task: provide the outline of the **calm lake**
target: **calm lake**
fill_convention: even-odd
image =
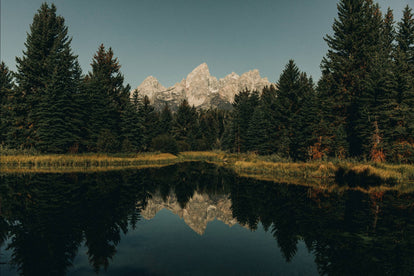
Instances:
[[[313,188],[237,177],[232,171],[209,164],[190,162],[156,169],[128,170],[91,173],[72,173],[0,174],[0,275],[124,275],[414,275],[414,194],[380,193],[370,195],[356,191],[330,193]]]

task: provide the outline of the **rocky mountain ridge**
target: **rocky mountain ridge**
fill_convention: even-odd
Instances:
[[[210,75],[209,69],[206,63],[203,63],[197,67],[185,78],[180,82],[168,88],[162,86],[156,78],[152,76],[147,77],[136,89],[141,97],[148,96],[152,104],[159,110],[167,103],[173,111],[175,110],[183,100],[187,100],[190,105],[203,109],[213,108],[228,109],[230,108],[236,94],[244,89],[261,91],[266,86],[272,85],[267,78],[262,78],[258,70],[254,69],[239,76],[234,72],[219,80],[215,77]]]

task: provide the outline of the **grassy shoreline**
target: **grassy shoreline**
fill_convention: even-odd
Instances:
[[[0,156],[0,164],[3,166],[19,168],[64,168],[68,167],[73,168],[97,168],[116,167],[135,166],[149,164],[167,164],[179,158],[175,155],[162,153],[158,154],[144,153],[146,154],[138,154],[133,156],[129,155],[123,156],[114,156],[102,154],[81,154],[77,155],[67,154],[60,155],[56,154],[44,155],[16,155]]]
[[[182,162],[197,161],[209,162],[232,169],[240,176],[264,180],[269,180],[300,185],[313,186],[320,188],[340,190],[344,188],[350,188],[361,189],[368,192],[382,190],[397,190],[405,192],[414,191],[414,165],[398,165],[379,163],[362,163],[346,161],[319,161],[295,163],[264,156],[258,156],[254,154],[234,154],[218,151],[210,151],[206,152],[183,152],[176,156],[168,153],[142,153],[131,155],[81,154],[75,155],[0,155],[0,173],[9,173],[52,172],[75,172],[96,171],[117,170],[129,168],[144,168],[170,165]],[[368,180],[377,184],[369,187],[352,186],[352,184]],[[340,177],[346,181],[339,184],[334,179]]]

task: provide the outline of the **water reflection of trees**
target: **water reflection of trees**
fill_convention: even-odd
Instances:
[[[26,275],[63,275],[72,263],[83,240],[88,248],[87,253],[92,266],[98,271],[101,267],[106,268],[109,260],[116,253],[116,246],[120,240],[120,232],[126,232],[128,224],[136,210],[137,201],[145,202],[146,189],[141,186],[120,180],[120,173],[100,173],[98,174],[35,174],[2,177],[1,198],[3,206],[2,215],[9,227],[6,231],[11,240],[8,247],[12,252],[11,263],[15,265],[20,273]]]
[[[247,225],[252,229],[257,228],[258,222],[262,222],[265,229],[271,231],[286,260],[290,261],[296,254],[298,241],[303,240],[309,250],[313,252],[320,274],[337,275],[414,275],[414,230],[413,203],[414,195],[399,195],[395,192],[391,192],[369,195],[356,191],[348,191],[343,194],[327,193],[311,188],[246,179],[234,178],[231,182],[231,195],[233,214],[239,222]]]
[[[122,233],[126,234],[129,228],[134,228],[140,217],[140,211],[145,208],[150,195],[160,190],[164,198],[172,193],[176,194],[180,205],[184,207],[197,189],[202,192],[214,193],[219,189],[223,190],[220,169],[214,166],[196,163],[171,166],[158,169],[132,170],[98,173],[1,175],[0,200],[1,205],[0,224],[0,245],[10,238],[7,248],[12,251],[11,262],[22,275],[64,275],[72,264],[80,246],[86,244],[89,261],[95,272],[108,267],[110,261],[116,253],[116,248],[120,241]]]
[[[118,172],[72,174],[46,174],[2,175],[0,181],[0,243],[8,242],[7,246],[12,253],[11,261],[22,275],[62,275],[71,267],[80,246],[85,243],[90,264],[96,272],[107,267],[114,256],[122,235],[135,226],[140,218],[140,211],[144,209],[151,194],[160,194],[165,201],[171,194],[175,194],[180,206],[185,207],[195,192],[206,193],[212,198],[229,194],[232,204],[233,217],[254,231],[260,222],[266,231],[271,232],[286,261],[292,261],[298,250],[298,243],[301,239],[314,256],[320,274],[371,275],[395,274],[402,275],[414,274],[414,238],[413,195],[402,195],[392,192],[369,195],[352,190],[343,194],[328,193],[310,188],[235,177],[233,173],[212,165],[197,163],[186,163],[157,169],[129,170]]]

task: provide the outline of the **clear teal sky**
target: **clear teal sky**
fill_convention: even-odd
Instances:
[[[234,71],[239,74],[252,69],[259,69],[262,76],[268,77],[270,81],[276,82],[289,59],[293,58],[301,69],[311,75],[317,80],[320,76],[320,63],[327,50],[323,37],[332,31],[333,20],[337,15],[337,0],[97,0],[56,0],[47,2],[56,4],[58,13],[66,19],[70,34],[73,38],[72,46],[74,53],[78,55],[84,73],[90,70],[90,62],[99,45],[111,46],[119,59],[127,82],[136,88],[148,75],[153,75],[165,86],[169,86],[179,81],[198,65],[204,62],[208,64],[212,75],[220,78]],[[15,70],[15,56],[22,56],[26,34],[32,21],[33,16],[44,0],[1,0],[1,58],[11,69]],[[379,4],[384,12],[389,5],[393,9],[396,19],[400,21],[402,9],[408,4],[414,9],[414,0],[379,0]]]

